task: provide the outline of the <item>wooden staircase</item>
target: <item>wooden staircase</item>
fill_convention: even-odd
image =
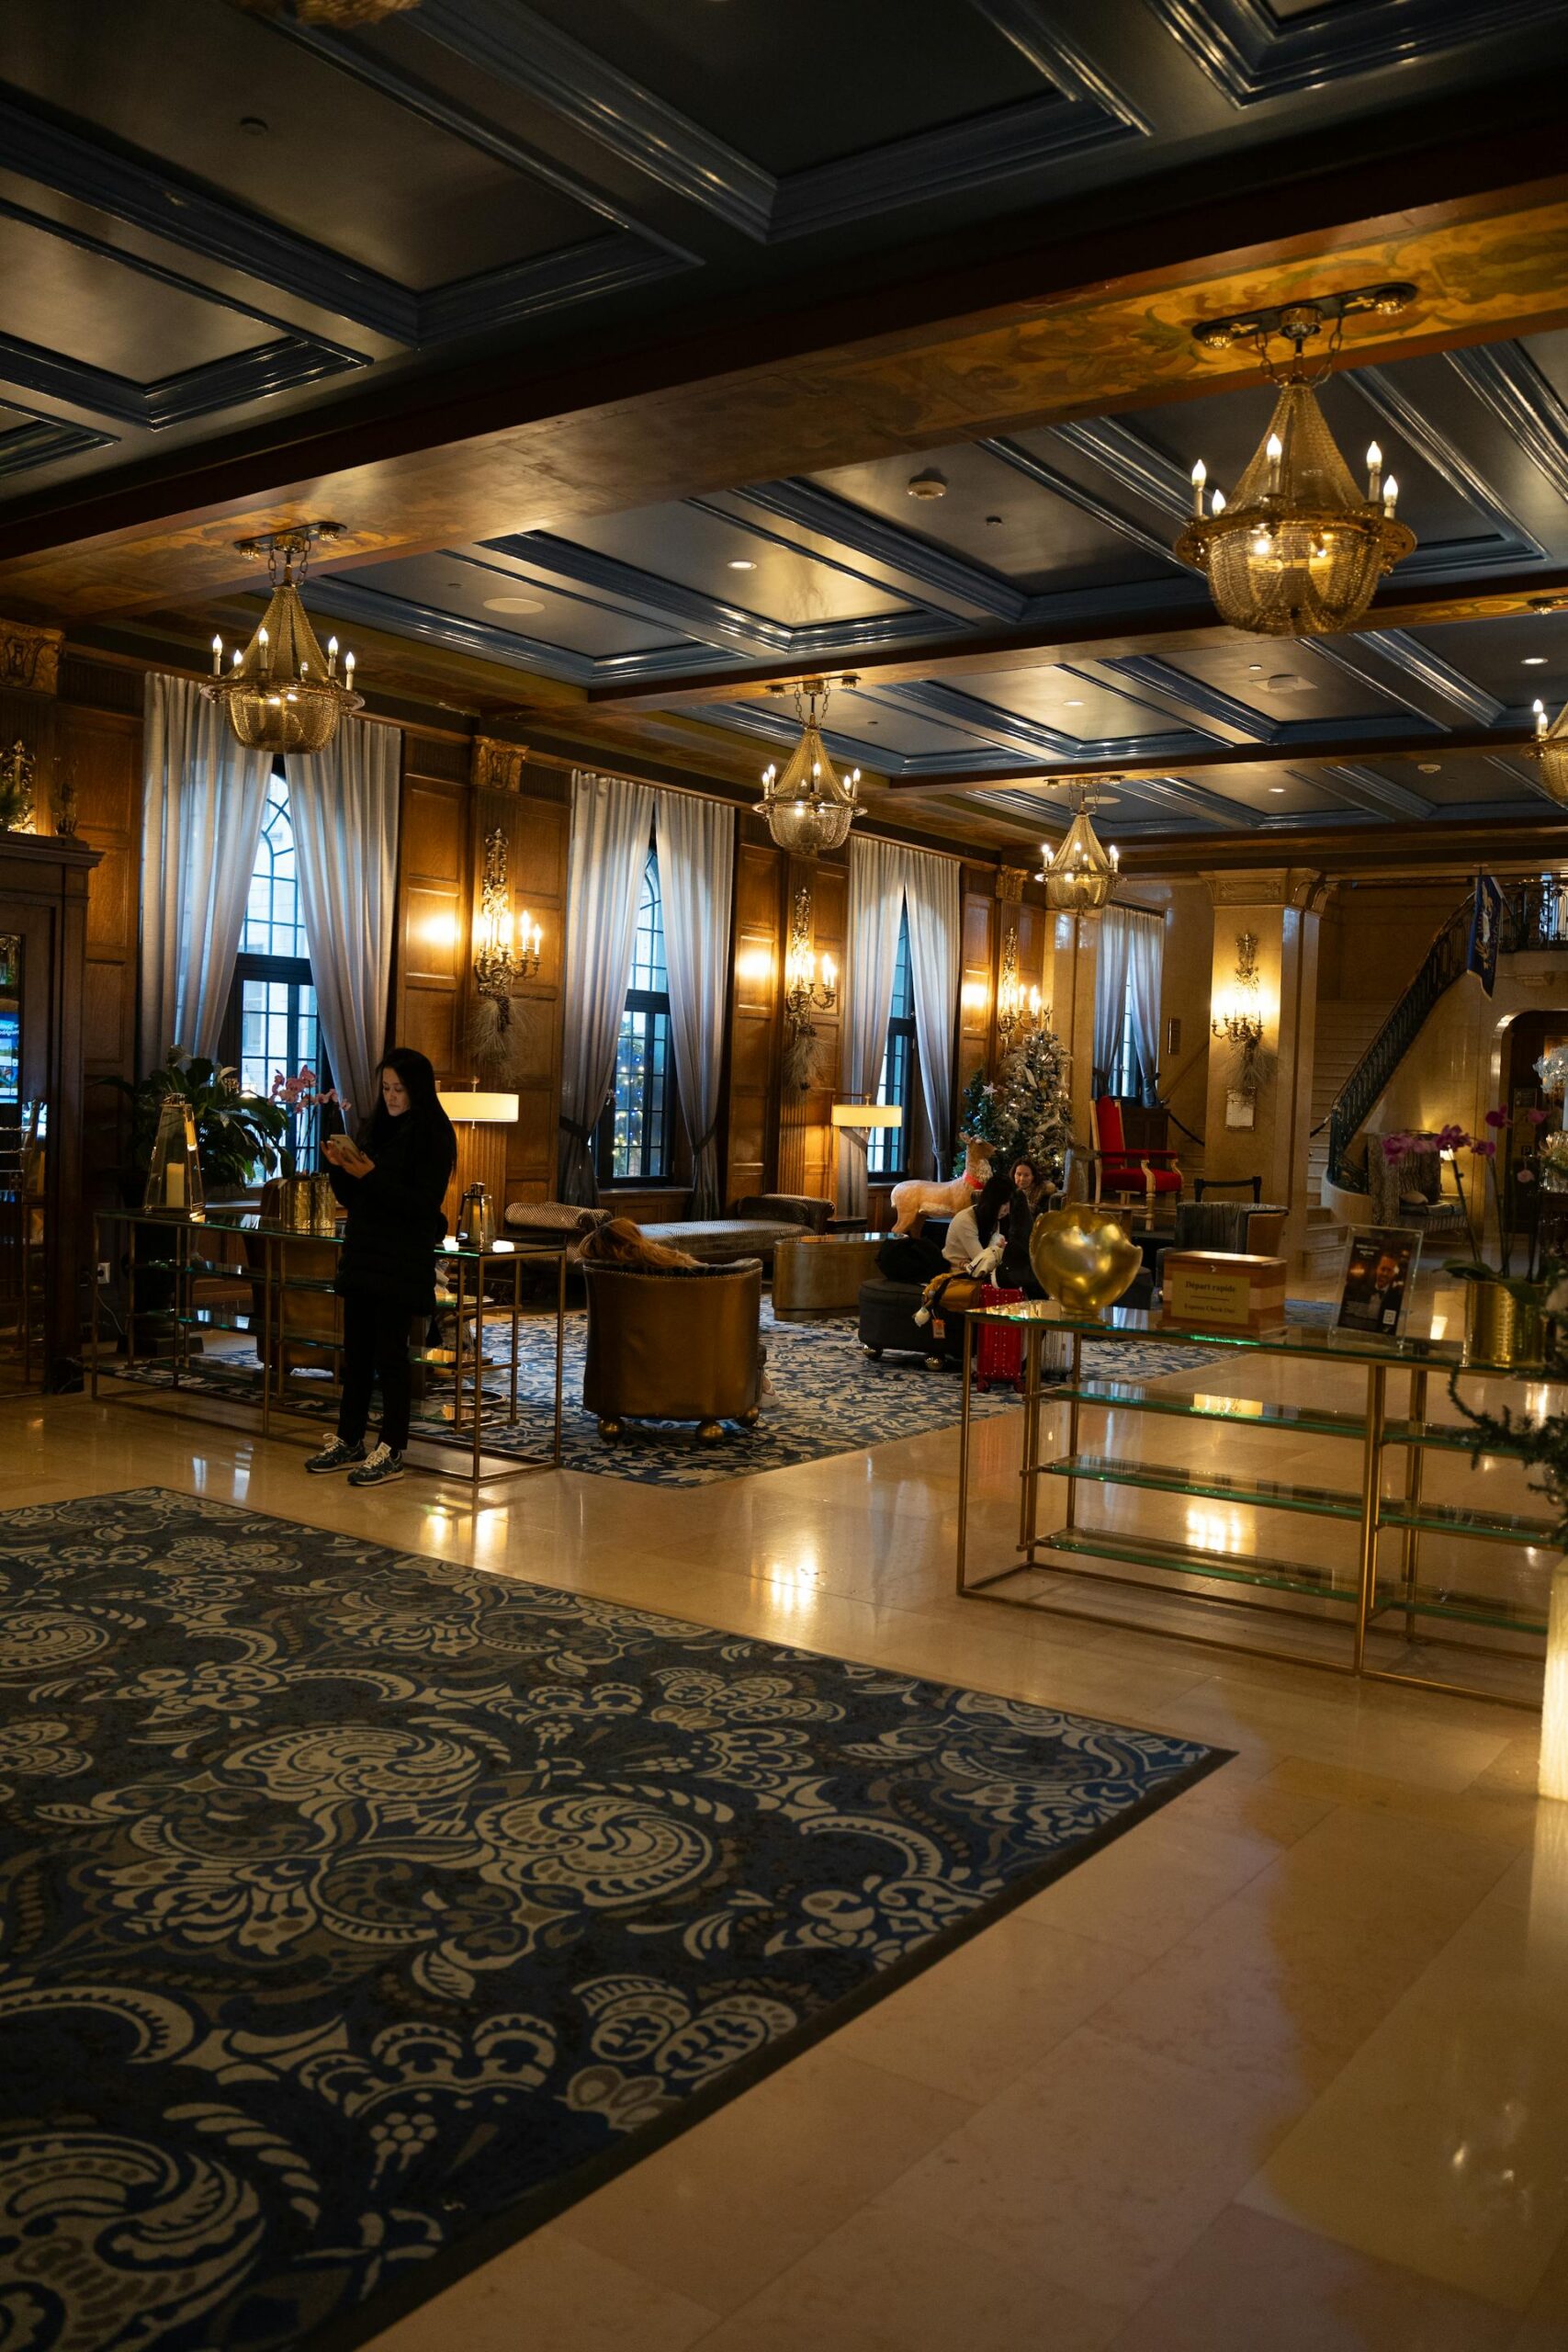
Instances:
[[[1307,1212],[1302,1248],[1309,1266],[1337,1250],[1344,1229],[1322,1203],[1322,1187],[1328,1159],[1327,1120],[1341,1090],[1388,1016],[1390,1003],[1381,999],[1322,1000],[1317,1006],[1311,1118],[1307,1164]]]

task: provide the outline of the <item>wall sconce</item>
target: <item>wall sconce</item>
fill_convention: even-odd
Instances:
[[[1217,1038],[1226,1038],[1241,1051],[1243,1066],[1242,1090],[1251,1091],[1256,1057],[1264,1035],[1265,1022],[1261,1000],[1261,978],[1256,965],[1257,937],[1248,931],[1238,935],[1234,994],[1212,1017],[1212,1034]]]
[[[507,873],[508,845],[504,831],[498,826],[486,838],[474,978],[479,995],[496,1002],[498,1026],[503,1030],[510,1024],[510,997],[513,986],[537,977],[541,963],[542,928],[524,910],[519,918],[515,944]]]
[[[1010,927],[1004,941],[997,998],[997,1030],[1002,1051],[1010,1051],[1022,1031],[1036,1025],[1041,1016],[1042,1000],[1038,988],[1023,989],[1019,973],[1018,933],[1016,927]]]
[[[812,902],[809,889],[802,886],[794,899],[789,947],[785,968],[784,1006],[792,1032],[795,1037],[811,1035],[813,1014],[831,1012],[837,1005],[837,972],[833,958],[825,955],[821,960],[821,978],[818,978],[818,959],[812,944]]]

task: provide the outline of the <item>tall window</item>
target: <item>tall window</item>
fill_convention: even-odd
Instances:
[[[918,1061],[918,1051],[907,905],[902,915],[896,959],[890,1015],[876,1099],[882,1104],[898,1104],[904,1113],[901,1126],[872,1129],[868,1136],[867,1174],[879,1177],[902,1177],[908,1167]]]
[[[270,780],[264,822],[250,888],[222,1057],[237,1064],[244,1091],[267,1095],[277,1072],[291,1076],[308,1064],[327,1084],[314,990],[298,892],[295,844],[285,778],[280,763]]]
[[[1124,981],[1122,1012],[1117,1046],[1109,1070],[1106,1075],[1105,1091],[1111,1096],[1126,1099],[1141,1099],[1143,1091],[1139,1059],[1135,1046],[1134,1026],[1132,976],[1130,968]]]
[[[676,1111],[673,1060],[659,871],[655,851],[650,847],[645,865],[639,902],[631,978],[619,1030],[613,1091],[595,1134],[595,1158],[600,1182],[663,1179],[671,1173]]]

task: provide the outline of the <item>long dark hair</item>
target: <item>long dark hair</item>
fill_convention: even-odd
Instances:
[[[974,1209],[979,1238],[983,1249],[991,1242],[1002,1210],[1010,1203],[1013,1189],[1010,1173],[998,1171],[988,1178],[975,1201]]]
[[[456,1167],[458,1151],[453,1125],[438,1100],[434,1068],[427,1057],[415,1049],[396,1047],[388,1052],[377,1068],[377,1100],[362,1132],[365,1147],[372,1158],[390,1140],[394,1123],[380,1091],[381,1071],[389,1069],[396,1073],[408,1093],[410,1107],[406,1115],[415,1139],[426,1136],[439,1140],[446,1154],[448,1171]]]

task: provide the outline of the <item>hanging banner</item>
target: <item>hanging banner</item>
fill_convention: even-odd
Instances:
[[[1480,978],[1484,992],[1490,998],[1494,993],[1504,896],[1495,879],[1483,875],[1477,876],[1466,968]]]

